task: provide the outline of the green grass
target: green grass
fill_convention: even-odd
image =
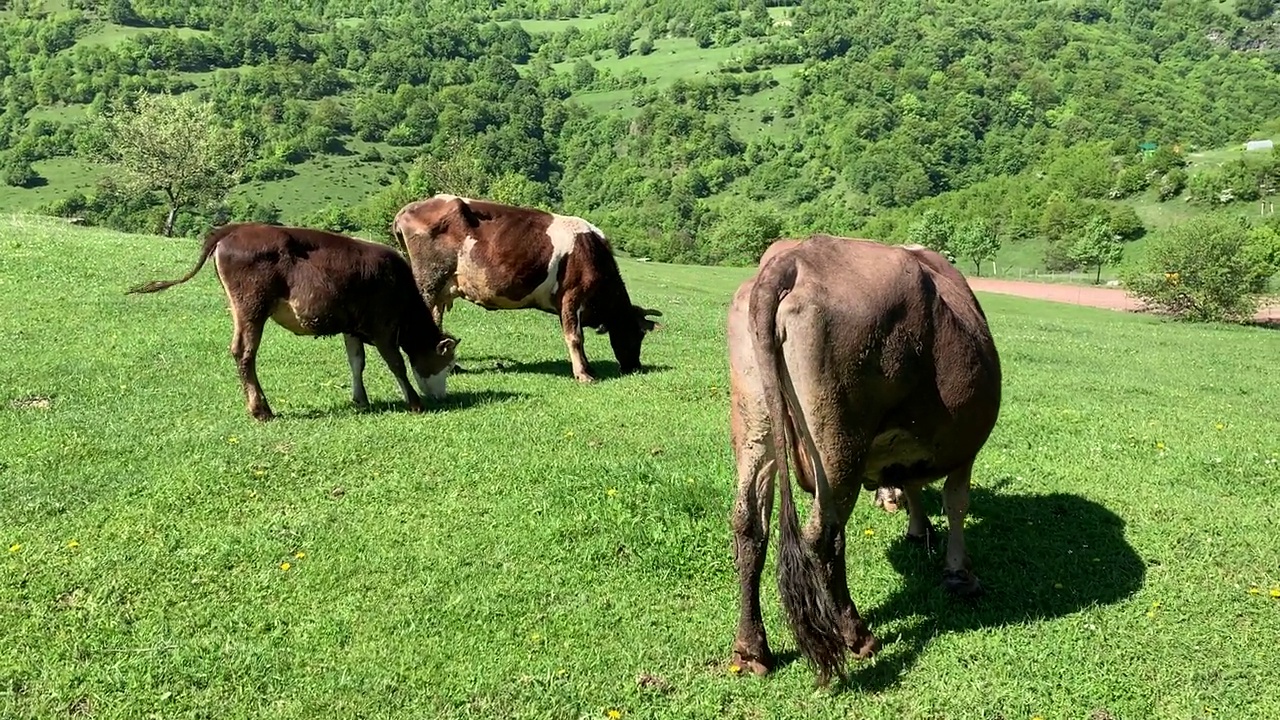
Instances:
[[[292,221],[332,204],[352,208],[379,189],[378,178],[387,176],[389,165],[385,162],[369,163],[360,160],[360,153],[368,147],[367,143],[353,141],[347,144],[352,154],[340,156],[326,155],[312,158],[291,168],[298,174],[291,177],[269,182],[257,181],[238,187],[236,195],[255,199],[263,203],[273,202],[280,208],[285,221]]]
[[[516,21],[506,21],[507,23],[518,22],[523,29],[530,34],[545,33],[559,33],[572,26],[582,30],[587,30],[598,26],[610,18],[611,13],[602,13],[586,17],[562,19],[556,20],[523,19]]]
[[[740,56],[744,50],[759,40],[745,40],[731,46],[714,46],[700,49],[692,38],[663,38],[655,41],[653,52],[648,55],[640,55],[637,51],[620,59],[613,51],[602,51],[600,59],[592,62],[598,70],[620,75],[634,69],[638,71],[658,87],[666,87],[679,78],[704,78],[718,72],[721,63]],[[552,65],[557,72],[570,72],[577,58]]]
[[[101,45],[114,46],[130,38],[146,33],[173,33],[183,38],[206,34],[206,31],[190,28],[158,28],[123,26],[103,21],[96,30],[82,37],[77,41],[77,45]]]
[[[268,329],[258,367],[279,420],[262,426],[247,419],[228,351],[230,320],[212,272],[157,296],[124,296],[125,286],[179,275],[191,265],[197,243],[71,228],[51,220],[0,220],[0,496],[0,718],[45,718],[90,711],[94,717],[604,717],[611,708],[628,717],[1084,718],[1100,707],[1122,718],[1269,717],[1280,710],[1273,639],[1280,633],[1280,602],[1266,596],[1280,581],[1273,507],[1280,476],[1280,419],[1263,409],[1280,404],[1280,335],[1260,329],[1180,326],[1148,318],[996,296],[982,297],[1005,365],[1005,402],[998,427],[978,462],[967,538],[988,596],[972,607],[947,600],[939,587],[941,560],[904,546],[905,517],[858,504],[847,558],[854,597],[886,645],[843,694],[814,692],[810,670],[794,661],[766,680],[730,676],[726,664],[735,624],[737,591],[727,524],[734,482],[728,435],[723,319],[730,294],[746,270],[620,262],[635,301],[664,310],[665,327],[646,341],[647,374],[618,378],[604,337],[588,334],[587,349],[603,380],[590,388],[573,383],[555,319],[533,312],[486,312],[462,303],[446,320],[472,373],[453,378],[444,408],[418,416],[403,412],[389,372],[371,353],[366,378],[377,412],[355,412],[340,340],[295,338],[275,325]],[[793,651],[777,606],[771,550],[764,591],[766,622],[776,652]],[[661,690],[636,684],[642,673],[661,678]]]

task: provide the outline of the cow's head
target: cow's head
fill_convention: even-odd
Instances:
[[[402,208],[393,221],[392,232],[398,242],[407,247],[409,238],[422,234],[431,239],[445,235],[455,234],[460,237],[469,233],[481,222],[464,198],[443,194],[439,194],[427,199],[411,203]]]
[[[609,333],[610,342],[619,365],[620,374],[628,374],[641,370],[640,355],[641,345],[646,334],[659,326],[648,316],[661,317],[662,313],[658,310],[648,309],[632,304],[622,312],[623,317],[614,318],[597,328],[597,333]]]
[[[456,363],[455,356],[458,338],[443,333],[436,343],[423,348],[414,348],[414,352],[407,353],[421,391],[433,400],[443,400],[447,393],[446,386],[448,377]]]

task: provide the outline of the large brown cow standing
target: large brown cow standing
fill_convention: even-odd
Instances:
[[[847,653],[868,658],[880,646],[852,602],[846,577],[845,527],[860,489],[902,491],[908,501],[908,538],[927,541],[933,532],[921,499],[923,485],[947,477],[943,491],[949,530],[943,586],[965,597],[980,593],[980,583],[971,572],[963,534],[972,466],[997,421],[1001,397],[1001,366],[984,313],[963,277],[941,255],[926,249],[819,235],[770,248],[756,275],[739,286],[727,318],[731,379],[731,430],[738,475],[738,493],[732,517],[735,559],[740,583],[740,614],[733,650],[733,662],[760,675],[770,671],[774,663],[761,618],[759,583],[767,547],[775,471],[781,485],[779,595],[800,650],[817,667],[822,684],[843,671]],[[799,486],[815,496],[808,523],[801,533],[792,496],[789,465],[793,461]]]
[[[430,304],[437,324],[458,296],[489,310],[534,308],[559,317],[576,380],[589,383],[595,379],[584,351],[582,329],[588,326],[608,335],[622,375],[641,370],[640,353],[643,337],[656,326],[647,316],[661,317],[661,313],[632,304],[607,239],[597,227],[582,219],[538,210],[442,194],[406,205],[394,218],[391,230],[406,251],[423,295]]]
[[[227,296],[234,324],[230,350],[238,368],[250,415],[259,420],[269,420],[274,416],[256,376],[256,357],[266,320],[271,319],[297,335],[324,336],[343,334],[352,375],[352,401],[365,408],[369,403],[363,381],[365,343],[374,345],[397,379],[409,408],[418,413],[424,407],[409,381],[400,351],[405,351],[421,391],[434,399],[443,399],[458,340],[441,332],[417,289],[407,262],[391,247],[318,230],[247,223],[220,226],[207,235],[196,265],[182,278],[170,281],[156,281],[132,288],[129,293],[153,293],[187,281],[194,277],[212,254],[218,279]]]

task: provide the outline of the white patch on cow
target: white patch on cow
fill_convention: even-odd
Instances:
[[[314,331],[308,328],[305,323],[298,315],[294,306],[291,301],[281,300],[276,303],[271,315],[272,320],[296,335],[305,336],[314,335]]]
[[[546,271],[546,278],[525,300],[526,305],[534,304],[546,310],[555,311],[553,299],[560,286],[559,276],[563,263],[573,252],[577,238],[581,235],[593,233],[603,235],[595,226],[585,220],[577,217],[552,214],[552,220],[545,232],[552,245]]]
[[[919,244],[911,243],[900,245],[903,249],[913,251],[928,250],[925,246]]]
[[[428,377],[424,377],[414,368],[413,375],[422,394],[436,401],[443,400],[447,393],[447,379],[453,364]]]

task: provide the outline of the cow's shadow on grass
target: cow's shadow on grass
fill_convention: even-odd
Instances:
[[[974,571],[984,586],[985,594],[972,602],[953,598],[941,586],[947,528],[939,491],[931,487],[924,495],[939,537],[931,552],[900,535],[887,550],[888,560],[904,579],[903,587],[878,606],[859,608],[884,645],[873,661],[850,664],[849,688],[876,693],[894,686],[916,661],[930,639],[938,635],[994,628],[1061,617],[1088,607],[1113,604],[1132,596],[1144,583],[1146,564],[1124,538],[1124,520],[1100,504],[1073,495],[1060,493],[1044,495],[1010,495],[979,488],[973,489],[965,536]],[[849,582],[856,603],[858,582],[852,577]],[[866,513],[872,504],[859,502],[859,509]],[[900,510],[905,535],[906,512]]]
[[[465,373],[477,375],[495,373],[537,374],[562,377],[573,380],[572,363],[566,358],[562,359],[534,361],[530,362],[495,356],[460,357],[457,364],[463,367]],[[617,360],[601,358],[588,360],[597,382],[615,379],[621,377]],[[669,366],[654,364],[642,361],[642,367],[632,375],[642,375],[670,370]]]
[[[399,413],[412,416],[402,398],[389,398],[375,399],[371,398],[368,407],[363,409],[357,407],[348,398],[343,401],[337,401],[326,407],[301,408],[281,415],[282,418],[299,419],[308,419],[349,416],[364,414]],[[523,397],[524,393],[495,390],[463,391],[450,390],[443,400],[434,400],[423,398],[424,411],[422,415],[464,410],[483,405]]]

